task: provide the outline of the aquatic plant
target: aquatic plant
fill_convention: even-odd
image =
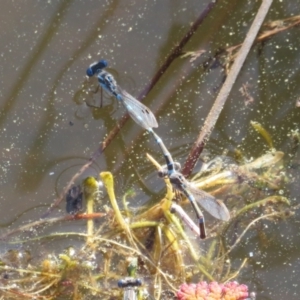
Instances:
[[[240,203],[240,209],[234,212],[230,221],[216,227],[213,223],[209,223],[209,235],[214,237],[206,244],[210,246],[204,253],[200,246],[195,246],[194,238],[187,234],[185,219],[181,220],[170,211],[175,195],[168,178],[165,178],[166,194],[158,203],[133,214],[130,213],[130,206],[126,205],[124,213],[120,210],[114,191],[113,174],[104,171],[100,175],[108,194],[110,205],[105,212],[96,212],[94,204],[102,193],[99,182],[93,177],[86,178],[81,185],[68,194],[69,200],[67,208],[73,207],[70,199],[82,194],[87,203],[87,214],[78,212],[64,217],[36,221],[4,235],[2,239],[14,234],[21,233],[20,238],[9,241],[17,244],[52,239],[76,237],[85,240],[85,244],[79,249],[72,247],[67,249],[62,253],[48,254],[35,264],[31,264],[30,255],[15,251],[11,251],[2,256],[1,273],[7,282],[6,287],[0,287],[0,292],[8,299],[31,298],[38,294],[40,300],[62,297],[73,299],[85,299],[94,295],[101,295],[102,299],[108,299],[113,295],[120,298],[122,291],[117,286],[117,280],[125,276],[128,269],[128,257],[136,257],[135,269],[141,278],[148,278],[149,284],[147,290],[158,300],[166,289],[175,292],[179,286],[178,299],[245,299],[247,290],[245,286],[227,282],[237,277],[246,264],[247,258],[243,261],[238,269],[232,267],[228,258],[233,248],[237,246],[252,225],[264,219],[274,220],[285,216],[284,206],[290,203],[281,195],[275,195],[285,177],[282,161],[283,153],[274,151],[263,155],[255,160],[242,165],[226,164],[213,170],[207,169],[205,175],[200,174],[193,179],[196,185],[217,195],[235,192],[235,196],[247,195],[247,188],[257,190],[256,197],[252,197],[250,202]],[[49,226],[58,222],[83,220],[87,220],[86,233],[74,232],[55,233],[22,239],[23,233],[45,225]],[[224,237],[235,222],[239,222],[242,231],[233,243],[229,243]],[[193,278],[208,280],[212,283],[201,282],[197,284],[181,284]],[[95,227],[94,218],[101,218],[102,222]],[[158,168],[162,167],[148,154],[149,158]],[[267,185],[258,184],[254,181],[267,181]],[[264,213],[257,215],[256,209],[263,209]],[[268,186],[268,196],[261,199]],[[80,203],[75,199],[76,208],[81,207]],[[146,286],[136,288],[144,291]],[[270,189],[274,190],[274,195],[270,195]],[[200,298],[201,294],[211,298]],[[244,184],[242,189],[236,188]]]
[[[247,299],[249,295],[248,292],[248,287],[242,283],[241,285],[236,282],[228,282],[224,284],[221,284],[217,282],[208,283],[204,281],[197,284],[182,284],[179,289],[177,293],[178,300],[214,300],[212,299],[221,300],[243,300]]]

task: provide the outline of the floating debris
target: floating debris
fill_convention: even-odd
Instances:
[[[76,214],[80,211],[82,210],[83,194],[82,190],[80,185],[78,185],[70,188],[66,195],[66,210],[68,214]]]

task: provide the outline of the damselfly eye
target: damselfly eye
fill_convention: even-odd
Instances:
[[[164,172],[161,170],[159,171],[158,172],[158,176],[161,178],[165,177],[164,176]]]
[[[143,283],[141,279],[136,279],[136,284],[137,286],[141,286]]]

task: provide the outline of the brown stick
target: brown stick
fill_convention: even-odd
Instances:
[[[281,20],[283,22],[289,22],[289,24],[285,26],[283,26],[279,28],[275,28],[270,30],[266,30],[260,33],[260,35],[256,38],[255,43],[257,43],[265,40],[281,32],[285,31],[289,29],[297,26],[300,25],[300,15],[299,15],[292,17]],[[242,44],[237,44],[239,45],[232,46],[228,48],[224,49],[226,50],[226,52],[230,53],[236,50],[241,47]]]
[[[183,48],[209,13],[217,3],[217,0],[215,0],[208,4],[207,6],[192,25],[188,31],[184,36],[178,45],[173,49],[163,65],[161,67],[156,73],[150,82],[142,91],[136,99],[140,100],[145,97],[151,90],[174,60],[181,54]],[[114,128],[110,131],[108,135],[103,142],[99,145],[98,149],[94,152],[87,163],[81,167],[81,169],[73,176],[69,182],[65,187],[62,192],[59,196],[50,207],[47,212],[42,215],[43,218],[47,217],[53,210],[56,207],[63,201],[65,195],[77,178],[101,155],[110,143],[119,132],[129,118],[129,114],[125,114],[121,119]]]
[[[268,12],[273,0],[263,0],[263,1],[251,26],[249,30],[241,48],[238,53],[235,61],[215,101],[213,106],[210,111],[207,117],[200,133],[197,139],[190,152],[183,169],[182,173],[186,176],[190,175],[213,129],[220,114],[232,88],[238,75],[249,52],[251,47],[253,44],[260,28]]]

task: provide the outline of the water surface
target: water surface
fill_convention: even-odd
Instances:
[[[103,110],[87,108],[84,104],[84,100],[99,102],[99,94],[85,93],[83,86],[86,82],[85,71],[89,64],[103,57],[109,61],[109,70],[124,89],[136,96],[150,80],[172,49],[179,41],[209,1],[142,1],[27,1],[3,2],[1,10],[1,92],[0,134],[1,142],[1,222],[5,230],[37,218],[47,209],[70,179],[87,160],[124,112],[123,106],[105,96]],[[275,147],[289,155],[289,132],[299,129],[300,109],[294,105],[300,96],[299,78],[300,44],[299,28],[293,28],[276,35],[263,43],[254,47],[248,57],[206,147],[211,155],[220,155],[226,150],[230,156],[238,145],[247,157],[258,157],[269,148],[250,126],[251,119],[260,122],[268,129],[274,140]],[[145,100],[145,104],[154,111],[160,124],[157,132],[163,139],[175,159],[183,163],[211,107],[224,78],[224,73],[219,64],[207,71],[203,67],[203,62],[221,48],[242,43],[259,5],[253,1],[220,1],[186,46],[185,51],[206,50],[201,57],[190,63],[190,58],[177,58]],[[266,222],[263,227],[270,239],[267,245],[262,244],[255,233],[249,235],[249,240],[236,250],[233,258],[237,264],[252,251],[255,255],[240,275],[239,280],[258,293],[258,299],[298,299],[299,256],[298,211],[294,217],[275,224]],[[113,172],[117,180],[117,193],[121,194],[129,187],[133,187],[137,194],[132,205],[138,206],[153,200],[151,196],[162,192],[163,186],[150,163],[146,162],[145,152],[151,153],[163,162],[156,144],[130,119],[104,153],[83,176],[91,175],[96,176],[100,171],[108,170]],[[294,206],[299,199],[299,150],[293,159],[288,173],[291,179],[284,191]],[[297,14],[298,7],[294,1],[274,2],[266,21],[286,18]],[[249,104],[240,91],[243,84],[248,85],[253,101]],[[53,214],[64,213],[64,203]]]

